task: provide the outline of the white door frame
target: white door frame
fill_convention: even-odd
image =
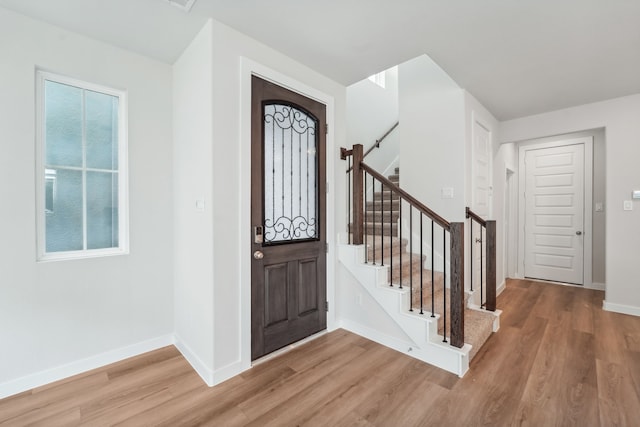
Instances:
[[[517,245],[515,237],[517,234],[517,211],[518,198],[516,180],[517,182],[517,176],[515,171],[508,167],[505,167],[505,183],[503,207],[503,237],[503,251],[504,255],[503,264],[504,275],[505,279],[509,277],[517,277]]]
[[[524,193],[526,176],[524,163],[526,152],[530,150],[559,147],[571,145],[584,144],[584,227],[583,236],[584,240],[583,265],[583,287],[592,288],[592,238],[593,228],[592,224],[593,186],[593,136],[570,138],[549,142],[524,142],[519,144],[519,176],[518,199],[518,251],[517,278],[524,278],[525,246],[524,226],[525,220],[525,200]]]

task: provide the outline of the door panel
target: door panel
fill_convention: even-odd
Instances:
[[[491,145],[491,131],[474,119],[473,126],[472,169],[472,202],[471,209],[477,214],[484,219],[489,219],[490,215],[491,195],[490,165]],[[472,279],[475,288],[480,288],[480,283],[486,282],[485,271],[481,266],[486,265],[486,254],[483,248],[485,237],[480,226],[474,223],[472,233],[472,253],[473,261],[471,265],[473,266]]]
[[[314,291],[317,286],[312,285],[317,281],[318,275],[318,264],[316,259],[307,259],[305,260],[300,260],[298,264],[298,314],[300,316],[313,313],[320,310],[317,292]]]
[[[265,310],[264,316],[265,320],[265,327],[269,327],[288,319],[287,303],[288,281],[288,263],[277,263],[279,264],[269,265],[264,267],[264,282],[265,302],[264,306]]]
[[[325,195],[324,191],[325,173],[325,144],[326,114],[325,105],[253,76],[252,86],[252,224],[254,228],[252,272],[252,359],[255,359],[326,328],[326,313],[324,307],[326,296],[326,264]]]
[[[583,249],[584,205],[584,144],[578,144],[551,148],[526,150],[525,158],[525,277],[542,279],[583,285],[583,270],[584,256]]]

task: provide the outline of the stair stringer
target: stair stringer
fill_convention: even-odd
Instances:
[[[459,349],[441,341],[443,337],[437,334],[437,317],[432,318],[428,313],[424,315],[415,314],[408,311],[410,294],[408,290],[389,286],[388,277],[388,268],[364,263],[366,251],[365,245],[353,245],[339,244],[338,249],[338,257],[340,261],[374,299],[388,316],[399,326],[412,342],[405,354],[453,373],[461,377],[465,374],[469,366],[469,354],[471,347],[468,343]],[[378,341],[373,337],[367,337],[381,344],[387,346],[385,342]]]

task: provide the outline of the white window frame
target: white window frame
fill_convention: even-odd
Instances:
[[[36,190],[37,244],[37,261],[41,262],[48,261],[78,259],[129,254],[129,247],[128,159],[127,110],[128,100],[126,91],[119,90],[42,70],[36,70]],[[46,252],[46,184],[45,167],[46,163],[45,118],[45,81],[51,81],[113,96],[118,97],[118,234],[118,246],[113,248],[73,250],[75,251]],[[86,194],[83,194],[83,204],[86,204]],[[86,234],[84,239],[86,245]]]

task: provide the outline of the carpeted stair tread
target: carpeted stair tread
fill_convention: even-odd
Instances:
[[[382,202],[379,198],[374,201],[372,200],[367,200],[365,205],[365,209],[369,211],[376,209],[381,211],[381,204],[382,206],[382,210],[399,210],[400,200],[398,199],[391,200],[387,199],[383,199]]]
[[[383,211],[377,210],[366,210],[364,214],[363,221],[364,223],[375,222],[380,222],[381,217],[384,222],[389,222],[391,221],[395,223],[399,217],[399,210],[381,210]]]

